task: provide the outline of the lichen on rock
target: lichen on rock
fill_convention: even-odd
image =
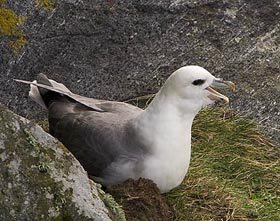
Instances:
[[[95,183],[88,179],[87,174],[79,163],[67,149],[63,145],[37,125],[9,111],[0,104],[0,166],[0,220],[53,220],[57,221],[62,220],[100,220],[104,221],[117,220],[114,215],[105,205],[100,197]]]
[[[25,21],[26,17],[17,15],[13,10],[6,8],[3,6],[5,2],[6,1],[2,0],[0,2],[0,36],[5,36],[9,39],[8,44],[8,46],[12,49],[15,54],[18,54],[20,50],[27,42],[24,32],[20,29],[20,25]]]
[[[57,2],[57,0],[37,0],[37,2],[38,6],[43,8],[49,11],[53,10]]]

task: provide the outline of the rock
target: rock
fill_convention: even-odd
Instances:
[[[164,197],[161,195],[159,190],[155,183],[150,180],[141,178],[138,180],[134,180],[130,179],[121,184],[109,187],[106,191],[113,195],[117,202],[121,204],[123,209],[126,214],[127,220],[132,221],[159,221],[157,220],[166,221],[170,221],[174,219],[172,207],[171,209],[166,202]]]
[[[0,104],[0,206],[0,220],[4,221],[21,220],[75,220],[97,221],[124,220],[123,213],[113,199],[109,199],[105,194],[100,195],[99,190],[95,183],[88,178],[86,173],[80,164],[73,156],[63,145],[50,135],[43,131],[42,128],[30,121],[13,113]],[[106,198],[106,205],[110,204],[115,206],[113,213],[107,208],[102,200]]]
[[[36,105],[25,99],[28,88],[12,81],[13,77],[32,81],[39,72],[45,72],[48,76],[64,83],[76,93],[93,97],[108,99],[124,100],[137,96],[155,93],[171,72],[181,66],[188,64],[197,64],[203,66],[216,75],[236,82],[239,90],[234,94],[230,95],[232,107],[244,114],[254,116],[264,127],[266,131],[280,141],[279,131],[280,119],[280,74],[280,52],[279,48],[280,40],[280,9],[278,0],[261,0],[257,1],[247,0],[234,1],[228,0],[158,0],[108,0],[104,1],[84,0],[41,0],[11,1],[0,0],[2,15],[8,16],[14,23],[4,23],[9,29],[1,33],[0,57],[0,100],[21,115],[36,118],[43,117]]]

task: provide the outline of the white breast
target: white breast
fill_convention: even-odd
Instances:
[[[174,114],[174,110],[171,109],[161,116],[156,115],[156,121],[150,117],[141,121],[140,130],[143,134],[142,135],[145,139],[146,144],[150,147],[150,154],[146,156],[143,165],[143,170],[140,176],[146,178],[153,180],[158,186],[161,192],[166,192],[181,184],[186,174],[190,162],[191,150],[191,128],[192,120],[189,122],[183,121],[178,115]]]

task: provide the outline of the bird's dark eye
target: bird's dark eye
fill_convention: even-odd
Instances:
[[[196,80],[195,80],[191,83],[196,86],[204,84],[206,80],[198,79]]]

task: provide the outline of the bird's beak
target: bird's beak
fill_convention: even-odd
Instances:
[[[234,91],[236,89],[236,85],[233,82],[229,81],[224,81],[221,79],[217,79],[219,78],[215,79],[214,80],[211,85],[206,88],[210,93],[210,95],[208,97],[212,100],[216,101],[220,101],[222,100],[226,102],[227,103],[229,102],[229,98],[213,89],[213,88],[218,89],[225,88],[229,88]]]

